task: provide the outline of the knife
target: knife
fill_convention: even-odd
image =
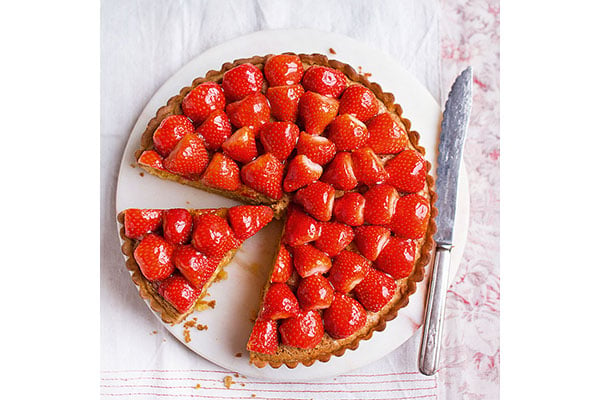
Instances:
[[[445,307],[451,255],[457,196],[458,177],[461,160],[472,104],[472,70],[469,66],[457,78],[453,84],[446,103],[442,121],[437,170],[436,190],[438,198],[435,204],[438,210],[438,214],[436,219],[437,231],[434,237],[436,248],[429,286],[424,327],[419,359],[419,369],[423,375],[434,375],[438,369],[439,357],[441,345]]]

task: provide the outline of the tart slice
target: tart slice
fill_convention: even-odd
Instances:
[[[244,241],[255,234],[273,219],[273,211],[268,206],[238,206],[233,208],[207,209],[126,209],[118,215],[118,220],[122,225],[120,234],[123,241],[122,250],[127,258],[126,265],[132,273],[132,279],[139,289],[140,297],[149,300],[152,309],[161,315],[162,320],[167,323],[177,324],[194,311],[196,305],[206,294],[208,289],[222,270],[233,258],[237,250]]]

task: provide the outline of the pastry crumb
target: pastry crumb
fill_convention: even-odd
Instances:
[[[195,327],[196,325],[196,320],[189,320],[191,321],[186,321],[184,324],[184,328],[186,328]]]
[[[201,300],[196,303],[195,308],[198,311],[202,311],[207,309],[210,308],[214,309],[216,304],[216,300],[212,300],[208,302]]]
[[[228,277],[228,273],[223,268],[217,275],[216,279],[213,281],[216,282],[223,280],[226,280]]]
[[[242,353],[239,352],[235,354],[236,359],[237,358],[241,358],[242,357]]]
[[[188,329],[184,329],[183,334],[185,342],[187,343],[191,342],[190,331]]]
[[[227,389],[230,389],[231,385],[235,383],[232,378],[231,376],[225,376],[224,379],[224,384]]]
[[[165,342],[166,342],[166,339],[164,337],[162,341]]]
[[[157,330],[153,330],[150,334],[152,335],[156,335],[158,333]]]
[[[202,386],[198,383],[197,385],[196,383],[195,389],[200,389],[201,387]]]
[[[139,173],[140,177],[144,177],[144,173],[142,172]]]
[[[208,326],[206,325],[199,324],[196,326],[197,330],[201,331],[209,329],[208,328]]]
[[[243,383],[239,384],[243,387],[245,387],[245,383]]]
[[[131,162],[130,167],[135,168],[136,168],[136,164],[132,163]]]
[[[189,206],[190,202],[191,201],[186,201],[186,205],[187,203]]]
[[[329,48],[329,53],[332,54],[337,54],[335,50],[333,48]]]
[[[255,394],[251,394],[251,397],[254,398],[257,396]]]
[[[241,376],[237,373],[234,373],[234,377],[238,378]]]

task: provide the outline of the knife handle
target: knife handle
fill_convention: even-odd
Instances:
[[[429,376],[435,374],[438,369],[439,356],[441,345],[445,310],[446,296],[450,263],[450,247],[438,246],[436,249],[428,296],[422,341],[420,350],[419,365],[419,369],[422,374]]]

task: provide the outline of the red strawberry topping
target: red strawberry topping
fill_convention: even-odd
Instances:
[[[302,279],[296,291],[299,303],[302,310],[306,310],[323,309],[329,307],[333,299],[334,290],[330,283],[326,278],[319,274],[314,274]]]
[[[388,174],[379,158],[370,147],[365,147],[352,152],[352,161],[354,169],[354,172],[359,183],[362,183],[369,186],[384,182],[388,179]]]
[[[344,250],[335,258],[329,274],[329,279],[336,291],[342,293],[346,293],[352,290],[364,277],[368,268],[370,267],[370,262],[365,258],[359,254],[346,250]]]
[[[249,127],[243,127],[238,130],[224,142],[222,146],[224,154],[231,158],[244,164],[246,164],[255,159],[258,155],[254,132]]]
[[[379,108],[379,104],[374,94],[364,86],[357,84],[348,87],[344,92],[340,100],[340,105],[339,114],[350,114],[354,116],[360,121],[364,122],[370,119],[378,113]]]
[[[265,153],[253,161],[243,166],[241,170],[241,178],[243,183],[260,193],[273,199],[279,199],[283,196],[282,185],[284,166],[272,153]]]
[[[271,221],[273,217],[273,211],[270,207],[264,206],[255,206],[245,205],[230,208],[227,215],[228,220],[237,238],[243,241],[254,235]]]
[[[328,97],[338,98],[347,86],[347,81],[343,72],[332,68],[321,66],[311,66],[305,73],[302,82],[305,90],[315,92]]]
[[[240,128],[246,126],[255,132],[270,119],[270,107],[267,98],[261,93],[255,93],[244,98],[236,102],[228,104],[226,107],[226,112],[231,122],[236,128]]]
[[[399,152],[407,146],[408,142],[408,137],[404,128],[397,123],[389,113],[383,113],[374,117],[368,121],[367,126],[370,133],[370,137],[367,145],[372,148],[377,154],[394,154]]]
[[[288,318],[295,316],[300,311],[298,302],[295,296],[287,284],[283,283],[273,283],[268,289],[263,302],[263,306],[261,311],[259,314],[259,319],[270,319],[272,320]]]
[[[355,238],[354,240],[357,247],[361,254],[366,258],[372,261],[376,260],[390,239],[390,230],[382,226],[370,225],[364,225],[359,227],[355,228]]]
[[[411,240],[405,240],[392,236],[389,241],[380,254],[374,265],[376,268],[390,275],[395,279],[399,279],[408,277],[412,271],[414,266],[415,260],[416,243]]]
[[[308,134],[304,132],[301,132],[296,146],[297,154],[301,155],[305,155],[312,161],[320,165],[324,165],[330,162],[334,157],[336,153],[336,149],[335,144],[328,139],[322,136]]]
[[[184,244],[189,242],[192,228],[192,217],[188,210],[184,209],[170,209],[163,212],[163,237],[170,243],[176,245]]]
[[[426,163],[422,156],[417,152],[413,150],[404,150],[385,164],[385,168],[389,175],[388,183],[392,185],[402,192],[415,193],[423,189],[425,185],[427,173]]]
[[[328,128],[328,138],[335,144],[337,151],[349,151],[358,149],[366,145],[370,135],[365,124],[364,124],[354,116],[348,114],[344,114],[336,117],[331,123]]]
[[[291,205],[288,208],[288,216],[285,225],[283,238],[284,242],[292,246],[298,246],[318,239],[321,234],[321,227],[319,222],[309,216],[298,207]]]
[[[200,175],[204,170],[208,162],[208,153],[201,138],[192,133],[188,133],[183,137],[164,161],[164,165],[167,170],[176,174],[188,176]]]
[[[193,89],[184,97],[181,106],[184,113],[197,124],[201,123],[213,112],[217,110],[223,110],[225,106],[225,97],[222,89],[217,83],[211,82],[204,82]]]
[[[311,183],[316,181],[321,175],[323,170],[321,166],[313,162],[305,155],[298,155],[290,162],[288,168],[286,176],[283,182],[283,190],[286,192],[292,192]]]
[[[301,80],[304,72],[304,68],[300,59],[297,55],[282,54],[269,57],[264,66],[264,74],[270,86],[291,85],[298,84]]]
[[[259,135],[260,140],[264,147],[265,151],[271,153],[281,161],[283,162],[288,158],[295,146],[299,136],[299,129],[295,124],[288,122],[269,122],[262,126]]]
[[[128,209],[124,211],[124,220],[125,236],[132,239],[140,239],[148,233],[155,232],[161,227],[163,210],[149,209]]]
[[[212,158],[203,175],[201,181],[207,186],[220,189],[233,191],[241,188],[240,171],[238,165],[232,159],[221,153],[215,153]]]
[[[353,189],[358,183],[354,170],[351,154],[347,152],[338,152],[333,160],[325,169],[321,180],[330,184],[337,189],[347,191]]]
[[[365,207],[364,218],[366,223],[377,225],[387,225],[390,223],[396,207],[397,202],[400,196],[393,186],[386,184],[379,184],[371,188],[364,194],[365,202]]]
[[[415,239],[423,237],[427,229],[430,211],[428,200],[417,194],[411,194],[399,198],[396,206],[395,213],[392,219],[390,226],[393,232],[400,238]]]
[[[183,275],[195,288],[202,289],[211,277],[220,263],[221,257],[208,257],[201,252],[197,251],[192,245],[185,245],[177,248],[173,255],[174,264]]]
[[[377,312],[390,302],[394,295],[397,287],[396,281],[389,276],[375,269],[370,269],[363,280],[353,289],[357,299],[363,306],[367,310],[373,312]]]
[[[352,335],[364,326],[366,322],[366,312],[359,302],[349,297],[339,293],[335,293],[331,306],[324,311],[323,318],[325,331],[334,339],[340,339]]]
[[[136,247],[134,251],[134,257],[143,275],[150,281],[155,281],[164,279],[170,275],[174,269],[174,265],[172,261],[172,255],[175,247],[158,235],[152,233],[145,236]]]
[[[194,222],[194,226],[192,234],[192,243],[195,248],[209,257],[222,257],[229,251],[239,245],[239,241],[225,219],[214,214],[203,214],[196,217]]]
[[[179,274],[176,273],[162,281],[158,285],[158,294],[175,307],[179,313],[186,313],[195,303],[201,293],[201,290],[194,288],[189,281]]]
[[[278,253],[275,259],[273,270],[271,276],[271,282],[276,282],[283,283],[289,280],[292,274],[293,269],[292,262],[291,254],[287,249],[285,245],[281,244],[279,248]]]
[[[295,317],[284,320],[281,324],[279,328],[282,344],[298,348],[311,349],[321,342],[324,332],[323,322],[319,313],[315,311],[311,310],[309,311],[301,312]]]
[[[222,86],[225,96],[228,101],[236,101],[242,99],[247,96],[260,91],[262,88],[264,80],[262,73],[257,67],[249,63],[248,63],[237,66],[228,71],[223,75]]]
[[[161,170],[164,170],[163,161],[164,161],[163,157],[159,155],[156,151],[152,150],[147,150],[142,153],[138,159],[138,164]]]
[[[359,193],[353,192],[349,192],[334,201],[333,213],[336,220],[351,226],[361,226],[364,222],[365,198]]]
[[[305,92],[300,99],[298,107],[298,118],[303,125],[305,132],[317,135],[322,133],[327,125],[336,117],[339,105],[337,100],[323,96],[317,93],[311,92]]]
[[[308,214],[321,221],[327,221],[331,219],[335,197],[335,189],[330,185],[324,182],[316,181],[297,191],[294,197],[295,202],[303,206],[304,209]]]
[[[314,274],[325,274],[332,266],[331,260],[328,255],[309,244],[304,244],[292,248],[294,266],[299,275],[304,278]]]
[[[342,250],[351,243],[354,238],[354,232],[350,226],[337,222],[323,222],[321,225],[321,236],[316,240],[314,244],[316,248],[326,253],[331,257],[337,256]]]
[[[298,105],[301,97],[304,93],[304,88],[300,85],[293,85],[289,86],[272,86],[267,89],[266,96],[269,101],[271,108],[271,113],[272,117],[280,121],[296,122],[298,112]]]
[[[263,354],[273,354],[277,351],[278,345],[278,335],[277,322],[269,319],[260,319],[255,322],[247,346],[247,350]]]
[[[188,118],[183,115],[170,115],[161,121],[158,127],[153,134],[153,139],[154,147],[161,156],[166,157],[174,148],[181,139],[187,134],[193,134],[194,130],[193,124]]]
[[[217,110],[210,114],[204,122],[196,129],[196,133],[200,136],[204,138],[206,148],[213,151],[218,150],[231,134],[232,128],[226,113],[222,110]]]

